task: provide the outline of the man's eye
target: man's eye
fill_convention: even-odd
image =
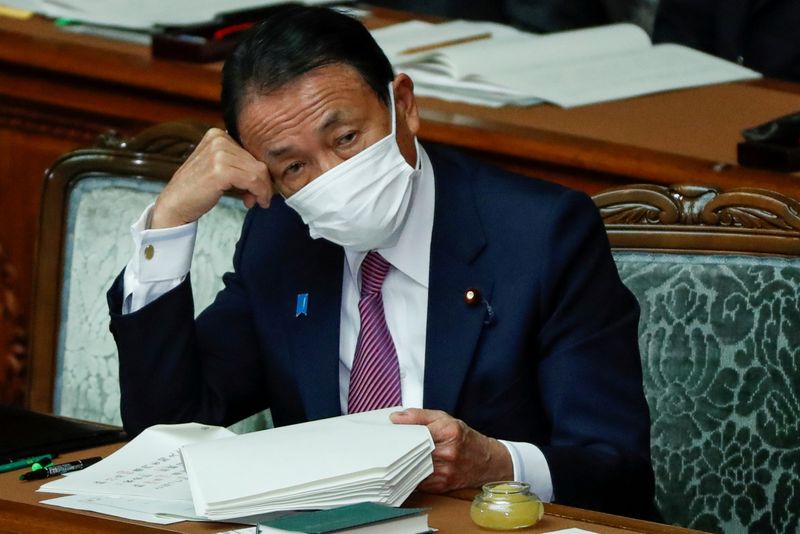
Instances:
[[[299,172],[303,169],[303,163],[299,162],[294,162],[285,168],[283,174],[286,175],[295,174]]]
[[[342,147],[351,144],[355,140],[356,136],[356,132],[350,132],[338,138],[337,141],[338,146]]]

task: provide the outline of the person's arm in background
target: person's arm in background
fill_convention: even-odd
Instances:
[[[715,13],[717,0],[660,0],[656,13],[654,24],[652,42],[657,43],[667,42],[680,44],[712,54],[719,55],[715,22]]]
[[[656,16],[653,43],[672,42],[695,48],[758,71],[765,77],[800,82],[800,40],[796,37],[800,23],[800,4],[795,0],[773,0],[769,1],[743,0],[661,0]]]

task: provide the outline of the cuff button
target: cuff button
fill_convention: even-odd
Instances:
[[[152,244],[149,244],[145,246],[144,251],[144,256],[147,260],[151,260],[154,256],[154,248]]]

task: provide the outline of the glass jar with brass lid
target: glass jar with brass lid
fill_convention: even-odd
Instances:
[[[544,512],[542,503],[536,495],[530,491],[530,486],[525,483],[513,481],[501,481],[484,484],[482,493],[475,497],[470,508],[470,516],[474,523],[481,527],[496,530],[511,530],[531,526],[541,519]]]

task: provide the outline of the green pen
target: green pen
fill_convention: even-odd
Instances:
[[[3,473],[31,466],[38,463],[40,466],[49,464],[56,455],[47,454],[44,455],[21,459],[3,464],[0,464],[0,473]]]

